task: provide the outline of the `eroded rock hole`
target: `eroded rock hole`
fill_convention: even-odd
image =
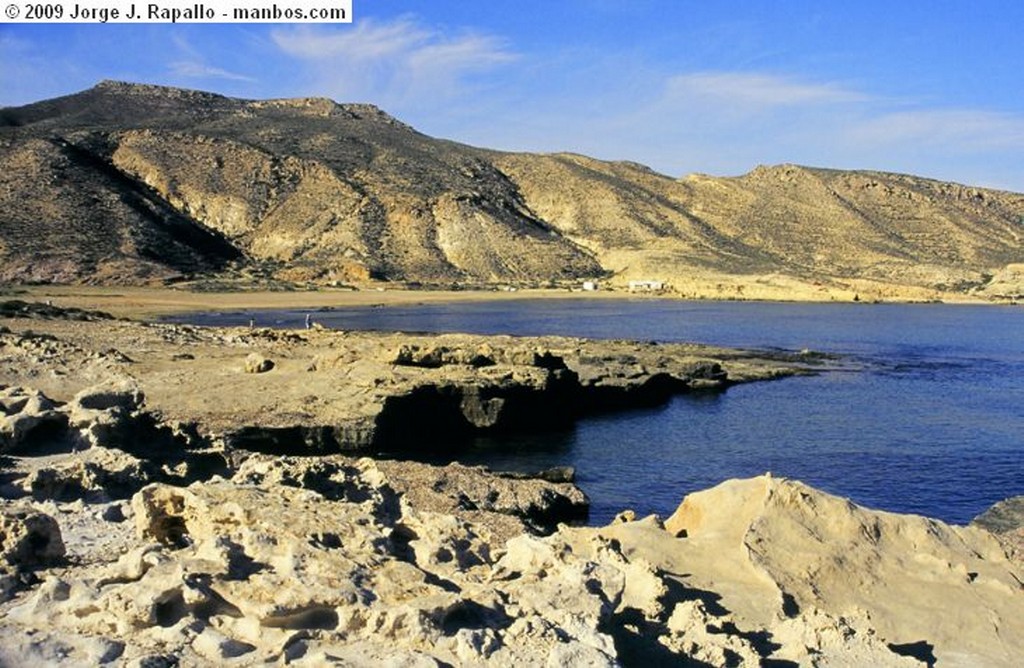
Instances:
[[[188,547],[191,543],[184,517],[177,515],[165,515],[155,520],[151,526],[150,530],[154,538],[165,545],[178,549]]]
[[[179,622],[186,614],[187,609],[181,590],[176,590],[165,600],[156,602],[153,609],[154,618],[158,625],[165,628],[173,626]]]
[[[462,629],[478,629],[491,628],[502,629],[510,625],[512,620],[502,611],[487,607],[471,600],[465,600],[457,603],[446,611],[441,623],[442,630],[446,636],[452,636]]]
[[[315,607],[299,611],[292,614],[278,616],[266,619],[261,624],[266,627],[293,630],[306,630],[310,629],[329,630],[335,629],[339,623],[338,613],[333,608],[323,607]]]

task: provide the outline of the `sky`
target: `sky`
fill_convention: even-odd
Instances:
[[[793,163],[823,167],[891,171],[1024,192],[1024,2],[1005,0],[806,1],[798,0],[548,0],[544,1],[354,0],[353,24],[0,25],[0,106],[12,106],[71,93],[110,79],[196,88],[249,99],[323,95],[341,102],[371,102],[426,134],[501,150],[581,153],[603,159],[635,161],[674,177],[696,172],[725,176],[743,174],[759,164]]]

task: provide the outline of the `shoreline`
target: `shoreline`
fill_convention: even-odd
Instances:
[[[1020,525],[1010,507],[997,531],[868,509],[786,478],[762,475],[690,493],[668,519],[624,509],[607,525],[574,526],[589,501],[567,470],[551,469],[540,477],[505,475],[477,467],[368,458],[326,446],[394,439],[423,445],[441,429],[493,428],[657,401],[676,391],[717,391],[731,382],[767,381],[799,369],[752,353],[708,346],[540,337],[358,333],[147,324],[40,306],[0,320],[0,483],[0,663],[159,665],[367,664],[390,661],[407,665],[766,665],[927,665],[957,659],[1006,667],[1024,650]]]
[[[156,320],[166,316],[217,311],[352,308],[376,306],[409,306],[431,303],[469,303],[532,300],[652,300],[710,302],[741,302],[792,304],[871,304],[1015,306],[1014,302],[997,301],[958,295],[939,300],[894,298],[867,300],[811,299],[795,293],[789,299],[754,297],[694,297],[673,293],[647,293],[603,289],[591,291],[546,288],[507,290],[439,290],[381,289],[348,290],[336,289],[310,290],[253,290],[200,292],[166,287],[49,285],[13,285],[0,287],[0,298],[47,302],[59,307],[72,307],[105,312],[115,316],[138,320]]]

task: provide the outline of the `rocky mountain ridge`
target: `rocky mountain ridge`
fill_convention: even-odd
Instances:
[[[427,137],[371,105],[341,104],[322,98],[254,101],[149,85],[104,82],[78,94],[0,111],[0,281],[133,283],[240,274],[314,283],[420,282],[433,285],[556,284],[598,278],[623,286],[630,280],[663,281],[682,294],[743,298],[765,294],[826,299],[853,295],[919,297],[952,294],[1015,298],[1024,292],[1024,195],[878,172],[854,172],[785,165],[759,168],[737,179],[694,175],[676,180],[631,162],[604,162],[577,155],[500,153]]]

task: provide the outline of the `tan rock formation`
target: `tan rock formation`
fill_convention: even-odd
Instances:
[[[981,529],[949,526],[931,519],[867,510],[792,481],[765,476],[755,479],[729,482],[711,490],[690,495],[665,525],[670,532],[685,534],[670,562],[658,561],[664,569],[683,568],[702,575],[688,580],[694,585],[712,587],[722,595],[721,603],[749,623],[770,624],[773,617],[792,618],[805,613],[863,617],[880,637],[904,654],[921,658],[933,653],[941,665],[1009,665],[1024,649],[1024,621],[1014,610],[1020,604],[1022,563],[1010,561],[996,537]]]
[[[64,557],[65,549],[57,522],[51,516],[29,509],[5,506],[0,513],[0,559],[6,566],[37,566],[51,564]]]
[[[16,387],[30,382],[53,399],[70,402],[61,411],[51,411],[54,420],[69,419],[85,444],[116,443],[132,453],[148,439],[157,443],[176,437],[164,430],[137,432],[138,423],[123,418],[142,410],[158,414],[166,421],[192,425],[209,439],[222,439],[232,447],[281,454],[420,447],[425,432],[436,439],[462,437],[473,432],[529,430],[567,424],[588,413],[665,402],[675,393],[726,387],[732,383],[811,371],[814,363],[799,356],[768,358],[752,353],[685,344],[669,345],[591,341],[562,337],[519,338],[458,335],[414,336],[383,333],[352,333],[321,330],[217,329],[111,321],[85,322],[61,318],[11,319],[8,333],[0,333],[0,384]],[[2,424],[37,419],[13,404]]]
[[[120,546],[97,555],[76,527],[91,514],[81,503],[60,507],[69,555],[80,567],[43,567],[42,582],[0,605],[0,658],[65,656],[78,662],[131,661],[174,655],[185,665],[232,661],[242,665],[281,661],[309,664],[366,660],[462,664],[629,665],[696,662],[751,666],[788,661],[810,666],[891,665],[1013,666],[1021,650],[1021,563],[1008,560],[991,535],[922,518],[869,511],[794,482],[765,478],[731,482],[689,497],[665,529],[651,518],[592,529],[563,527],[546,539],[524,534],[498,538],[486,513],[470,520],[431,510],[391,485],[403,465],[333,457],[318,461],[255,459],[229,480],[218,478],[185,487],[147,485],[131,501],[134,534],[118,531]],[[411,464],[428,475],[447,471]]]
[[[1024,650],[1024,563],[1007,535],[1019,530],[1018,502],[1009,501],[988,514],[987,529],[869,510],[793,481],[762,476],[690,494],[667,521],[625,513],[607,527],[569,526],[587,505],[583,492],[568,482],[498,475],[480,468],[309,454],[315,440],[303,441],[305,457],[254,453],[231,446],[229,408],[268,438],[278,428],[307,431],[397,398],[451,411],[467,424],[501,415],[561,376],[579,397],[616,395],[628,403],[652,384],[675,391],[721,379],[769,377],[793,370],[792,363],[701,346],[674,347],[569,339],[220,330],[62,317],[59,311],[16,308],[0,334],[0,389],[5,416],[61,414],[43,433],[31,428],[0,461],[0,664],[242,665],[619,665],[1016,666]],[[280,362],[272,374],[246,374],[241,362],[256,349]]]

